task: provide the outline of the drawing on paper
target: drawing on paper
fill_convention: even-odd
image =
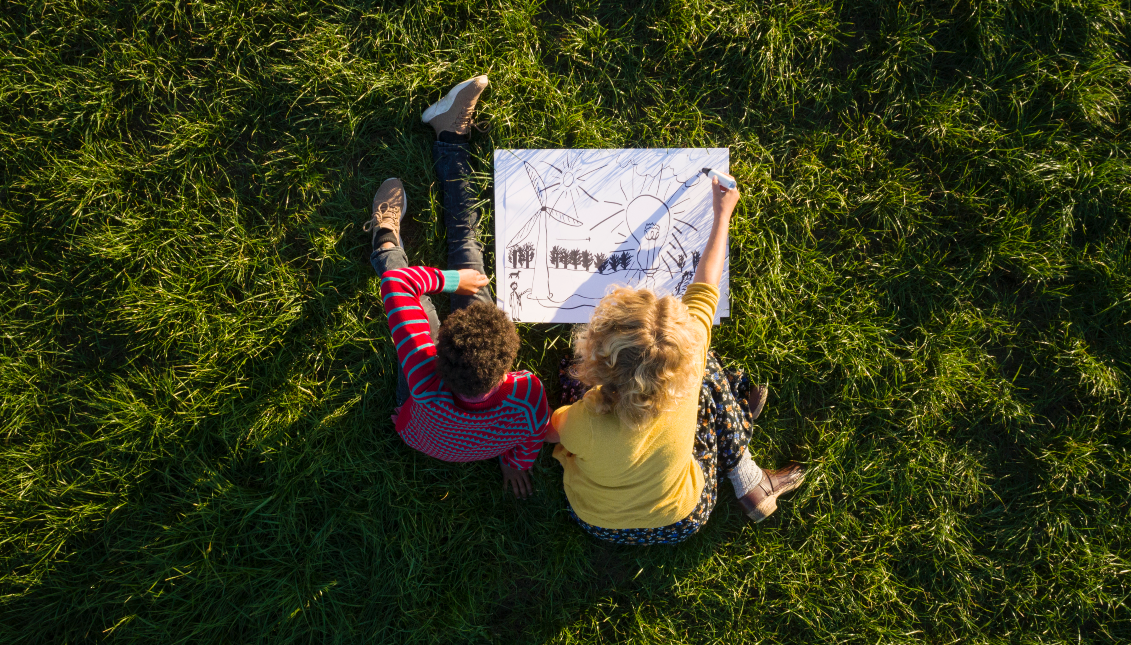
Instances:
[[[495,154],[496,204],[496,276],[507,276],[506,298],[500,296],[500,305],[518,322],[584,322],[611,285],[619,284],[650,288],[659,293],[682,294],[691,282],[710,229],[712,213],[709,179],[700,171],[706,166],[726,173],[730,163],[727,149],[632,149],[628,150],[497,150]],[[729,315],[728,270],[724,270],[719,316]]]

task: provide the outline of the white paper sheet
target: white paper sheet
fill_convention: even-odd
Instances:
[[[496,288],[499,306],[518,322],[586,323],[599,299],[614,285],[649,287],[658,293],[681,295],[689,284],[713,222],[709,180],[701,171],[706,168],[729,173],[729,149],[610,149],[496,150],[494,154],[496,222]],[[720,286],[722,294],[715,322],[729,314],[729,253]]]

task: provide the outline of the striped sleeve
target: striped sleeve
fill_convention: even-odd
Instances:
[[[416,397],[439,388],[439,380],[435,372],[435,346],[432,338],[428,319],[420,303],[421,295],[437,292],[453,293],[459,282],[458,272],[425,267],[409,267],[387,271],[382,275],[380,291],[401,368],[408,383],[411,396]]]
[[[541,449],[549,425],[550,413],[543,387],[539,379],[528,371],[524,376],[516,379],[515,390],[511,403],[526,414],[530,420],[530,435],[500,456],[504,464],[520,470],[529,470],[533,465]]]

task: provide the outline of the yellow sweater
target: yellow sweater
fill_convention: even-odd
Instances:
[[[663,414],[644,428],[633,430],[623,427],[615,414],[596,415],[585,402],[560,408],[554,412],[553,425],[561,437],[553,455],[564,467],[564,488],[571,506],[580,519],[595,526],[612,529],[661,527],[682,520],[696,507],[704,486],[704,476],[693,456],[693,445],[697,422],[699,390],[696,386],[672,412]],[[718,287],[696,282],[689,286],[682,300],[688,307],[693,321],[704,326],[706,343],[695,351],[701,374],[704,369],[713,320],[719,298]]]

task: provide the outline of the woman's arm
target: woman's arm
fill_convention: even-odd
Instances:
[[[740,195],[737,187],[729,190],[719,184],[717,179],[712,178],[712,189],[714,218],[712,228],[701,259],[693,278],[693,283],[706,283],[716,287],[721,279],[727,253],[729,220]]]

